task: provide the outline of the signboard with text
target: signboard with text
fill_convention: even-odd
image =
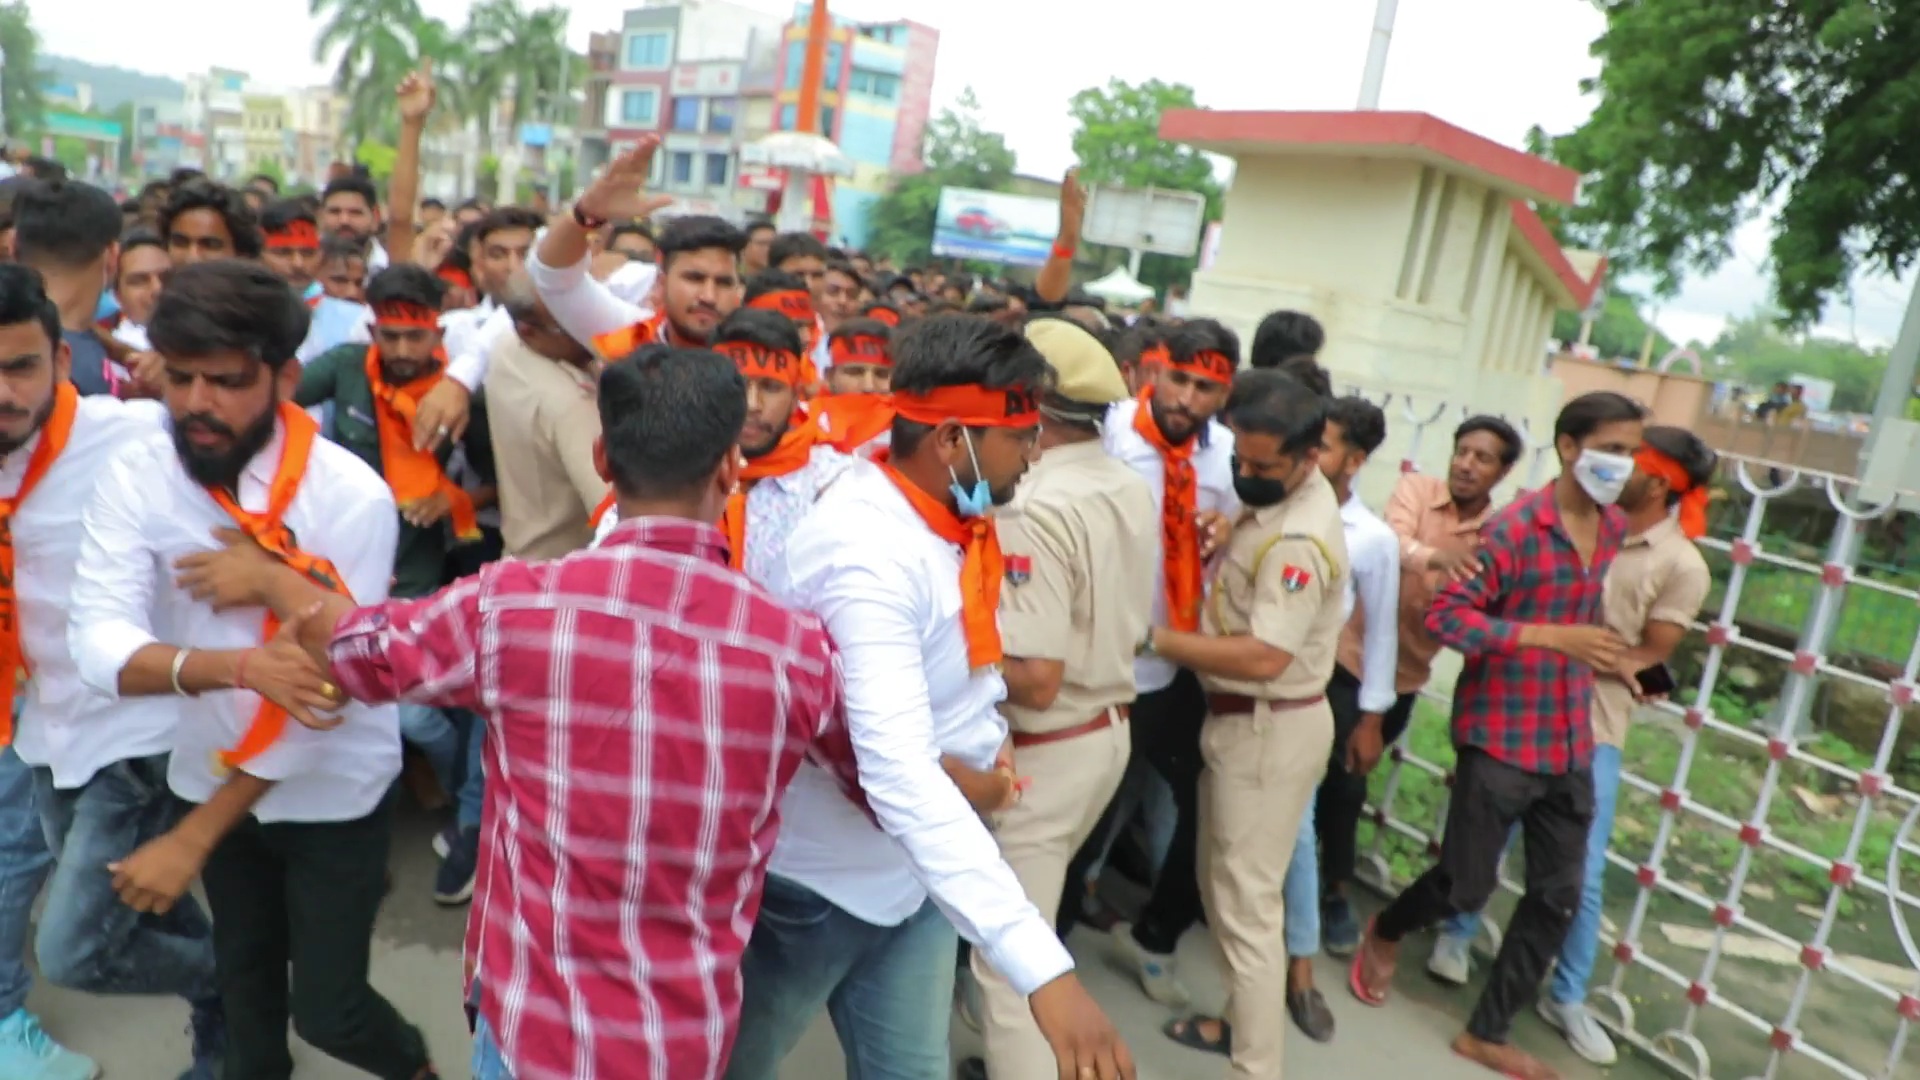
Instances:
[[[740,63],[736,62],[723,62],[679,65],[672,69],[670,84],[674,96],[714,96],[731,95],[738,92]]]

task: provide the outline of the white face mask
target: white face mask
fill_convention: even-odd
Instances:
[[[1596,504],[1608,507],[1616,502],[1636,467],[1632,457],[1588,449],[1582,451],[1572,467],[1577,482]]]

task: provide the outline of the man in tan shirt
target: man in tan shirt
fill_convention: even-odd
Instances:
[[[589,546],[593,536],[590,515],[608,490],[593,464],[593,446],[601,431],[595,392],[598,364],[590,350],[559,327],[522,271],[509,285],[505,305],[514,322],[514,333],[497,341],[484,384],[495,456],[504,549],[509,557],[542,559],[559,557]]]
[[[1278,1080],[1282,1074],[1288,961],[1284,938],[1284,879],[1303,814],[1326,770],[1335,725],[1324,692],[1334,666],[1349,565],[1338,500],[1318,465],[1328,403],[1297,380],[1278,371],[1248,371],[1238,375],[1223,414],[1235,438],[1235,493],[1247,510],[1240,515],[1220,557],[1197,634],[1154,627],[1145,647],[1199,674],[1209,709],[1200,739],[1206,768],[1201,787],[1201,885],[1212,928],[1227,962],[1229,993],[1223,1017],[1174,1020],[1165,1032],[1182,1045],[1230,1055],[1230,1078]]]
[[[1046,420],[1038,444],[1041,452],[1010,504],[995,514],[1006,568],[999,608],[1008,696],[1002,708],[1010,727],[1014,766],[1028,785],[1019,800],[996,816],[993,827],[1002,852],[1034,904],[1045,913],[1058,909],[1070,860],[1093,829],[1121,781],[1130,755],[1129,707],[1135,696],[1132,658],[1150,623],[1153,599],[1152,578],[1139,572],[1157,556],[1158,521],[1150,488],[1134,470],[1105,451],[1099,429],[1109,405],[1129,395],[1111,354],[1080,326],[1052,318],[1033,321],[1025,333],[1056,369],[1056,387],[1040,403]],[[1034,1023],[1028,1002],[974,952],[970,963],[982,989],[987,1075],[1007,1080],[1056,1074],[1056,1055]],[[971,1062],[960,1075],[982,1075]]]
[[[1365,613],[1357,607],[1341,634],[1329,692],[1335,695],[1336,745],[1353,745],[1366,751],[1354,756],[1369,767],[1348,769],[1344,754],[1336,754],[1317,797],[1315,822],[1321,854],[1322,946],[1331,956],[1350,956],[1358,944],[1361,930],[1343,891],[1355,873],[1358,823],[1364,808],[1370,766],[1405,730],[1418,694],[1430,679],[1431,663],[1441,648],[1424,624],[1436,590],[1453,576],[1468,577],[1479,571],[1475,555],[1479,528],[1492,511],[1492,491],[1505,479],[1523,449],[1520,435],[1505,420],[1480,414],[1467,419],[1457,427],[1447,476],[1404,473],[1389,498],[1384,519],[1400,541],[1399,626],[1394,706],[1381,715],[1359,711]]]
[[[1584,1005],[1595,963],[1602,920],[1602,891],[1620,781],[1623,749],[1637,700],[1669,692],[1664,685],[1643,686],[1642,675],[1659,673],[1697,615],[1711,587],[1711,574],[1694,541],[1705,532],[1707,503],[1718,455],[1690,431],[1670,426],[1646,427],[1633,473],[1617,502],[1628,518],[1628,537],[1605,579],[1602,604],[1603,622],[1621,636],[1627,647],[1614,671],[1598,673],[1592,711],[1595,746],[1593,769],[1594,817],[1589,832],[1582,899],[1558,956],[1548,993],[1539,1000],[1539,1012],[1584,1059],[1605,1068],[1618,1058],[1612,1040]],[[1478,914],[1463,916],[1448,925],[1446,935],[1470,941],[1478,930]]]

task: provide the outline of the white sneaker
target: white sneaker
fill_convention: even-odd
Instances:
[[[1598,1066],[1607,1067],[1617,1063],[1617,1049],[1608,1034],[1583,1003],[1558,1003],[1544,996],[1538,1002],[1537,1011],[1544,1020],[1562,1034],[1568,1043],[1580,1057]]]
[[[1443,933],[1438,936],[1427,966],[1428,973],[1442,982],[1455,986],[1465,986],[1469,981],[1472,973],[1471,940]]]
[[[1135,971],[1143,990],[1150,999],[1174,1009],[1183,1009],[1191,1002],[1190,992],[1177,978],[1176,962],[1173,954],[1159,954],[1151,952],[1142,947],[1133,936],[1131,923],[1116,923],[1110,933],[1118,952]]]

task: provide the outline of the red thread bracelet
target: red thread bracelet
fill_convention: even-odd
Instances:
[[[1076,249],[1055,242],[1051,250],[1052,257],[1057,259],[1070,260],[1075,256]]]
[[[255,647],[243,651],[236,664],[235,675],[235,688],[245,689],[244,676],[245,669],[250,658],[259,649]]]

